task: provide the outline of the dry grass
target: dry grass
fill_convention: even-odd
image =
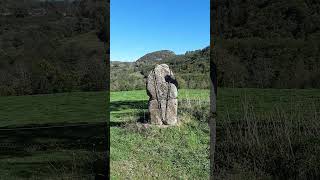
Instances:
[[[315,106],[319,101],[304,103],[300,102],[288,103],[286,106],[280,105],[275,102],[269,111],[258,111],[259,107],[255,104],[243,98],[237,116],[233,116],[227,109],[225,112],[223,118],[218,119],[216,162],[216,173],[220,179],[230,179],[234,178],[243,179],[258,179],[262,178],[291,179],[315,179],[320,177],[320,137],[319,106]]]

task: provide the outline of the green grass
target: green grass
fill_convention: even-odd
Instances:
[[[13,158],[11,157],[2,157],[0,160],[0,167],[1,179],[11,180],[26,179],[87,179],[93,179],[93,173],[91,169],[92,160],[97,159],[97,155],[91,152],[86,151],[82,150],[59,150],[61,151],[53,150],[55,151],[37,152],[33,152],[32,156],[18,157]]]
[[[216,169],[217,179],[275,179],[290,179],[310,177],[314,179],[320,176],[320,133],[320,90],[305,90],[251,89],[242,89],[220,88],[218,92],[218,103]],[[179,90],[179,117],[183,122],[181,126],[166,128],[136,126],[137,119],[142,117],[146,111],[148,98],[145,91],[111,92],[111,126],[110,130],[111,138],[111,179],[122,179],[126,177],[133,179],[147,179],[153,177],[157,177],[161,179],[208,179],[209,171],[208,149],[209,145],[209,130],[206,122],[209,108],[209,90]],[[36,144],[43,143],[50,148],[40,149],[32,146],[15,149],[6,149],[0,146],[0,174],[2,179],[59,179],[63,178],[80,179],[79,175],[86,179],[92,176],[92,165],[95,160],[101,158],[103,154],[99,148],[93,149],[92,143],[98,144],[105,139],[102,125],[89,127],[54,130],[16,131],[0,131],[1,143]],[[56,124],[76,124],[82,122],[92,123],[105,122],[107,109],[106,92],[78,92],[46,95],[0,97],[0,128],[14,128],[37,124],[49,125]],[[78,141],[90,143],[86,146],[81,148],[79,146],[69,147],[62,143],[70,144]],[[55,146],[56,141],[63,145]]]
[[[105,158],[104,151],[106,145],[105,124],[107,119],[106,114],[107,111],[106,92],[77,92],[73,93],[50,94],[29,96],[20,96],[0,97],[0,139],[1,137],[0,146],[0,179],[93,179],[94,175],[93,170],[93,165],[96,160]],[[49,129],[19,130],[3,130],[6,129],[22,128],[33,126],[51,126],[76,125],[80,123],[87,123],[91,126]],[[18,147],[7,147],[6,144],[13,144]]]
[[[134,91],[123,91],[111,92],[111,102],[115,101],[119,101],[138,100],[148,100],[148,96],[147,95],[146,90],[136,90]],[[205,100],[209,100],[209,90],[204,90],[198,89],[200,90],[194,89],[180,89],[178,93],[179,93],[179,95],[178,99],[190,99],[199,100],[197,99]]]
[[[111,112],[111,117],[112,121],[123,121],[121,120],[124,116],[124,121],[128,120],[128,116],[130,117],[135,116],[142,111],[145,112],[147,111],[147,104],[148,98],[147,94],[145,90],[136,90],[134,91],[125,91],[111,92],[111,102],[110,106]],[[184,101],[188,100],[193,101],[204,101],[208,102],[209,100],[209,90],[185,89],[181,89],[183,90],[179,90],[179,95],[178,99],[181,101],[184,100]]]
[[[209,95],[209,90],[179,90],[179,119],[185,123],[177,127],[162,128],[154,127],[144,128],[135,124],[142,112],[146,112],[148,96],[145,91],[124,91],[111,93],[111,126],[110,130],[111,134],[111,155],[110,159],[111,171],[111,179],[123,179],[127,178],[136,179],[148,179],[152,178],[167,179],[208,179],[209,171],[209,161],[208,157],[209,139],[209,130],[206,122],[196,121],[193,117],[188,114],[188,110],[190,110],[192,106],[185,105],[181,105],[181,101],[187,104],[186,100],[194,100],[200,105],[208,107]],[[118,126],[121,122],[126,122]]]
[[[305,179],[309,177],[315,178],[320,176],[320,136],[319,132],[320,126],[319,120],[320,110],[320,91],[316,89],[299,90],[295,89],[277,89],[219,88],[217,107],[218,112],[217,125],[217,137],[215,174],[217,179],[290,179],[298,178]],[[207,118],[209,95],[209,90],[179,90],[179,118],[184,121],[183,125],[166,129],[137,127],[134,122],[146,112],[148,96],[145,91],[127,91],[111,93],[111,124],[115,124],[111,128],[111,179],[123,179],[127,177],[134,179],[148,179],[156,177],[163,179],[208,179],[209,169],[208,150],[209,140],[208,135]],[[188,104],[188,99],[196,100]]]
[[[74,93],[69,93],[51,94],[27,96],[20,96],[0,97],[0,103],[1,107],[0,112],[0,127],[9,126],[21,126],[31,124],[70,123],[89,122],[106,122],[107,103],[106,100],[107,95],[106,92],[78,92]]]

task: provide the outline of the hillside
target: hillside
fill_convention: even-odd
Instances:
[[[217,62],[219,86],[230,87],[276,88],[320,88],[319,80],[320,76],[320,1],[308,0],[260,0],[244,1],[224,0],[218,2],[217,7],[213,4],[211,12],[218,15],[217,27],[212,28],[219,30],[214,36],[216,43],[213,59]]]
[[[102,1],[84,0],[73,1],[69,3],[55,2],[41,2],[29,0],[31,1],[8,1],[2,2],[3,7],[2,12],[8,12],[6,16],[0,14],[0,95],[15,95],[38,94],[63,92],[78,91],[90,91],[105,90],[107,84],[105,36],[105,23],[107,22],[102,21],[106,13],[103,9],[104,5]]]
[[[209,59],[209,47],[208,47],[201,50],[191,51],[181,55],[175,55],[172,51],[166,50],[158,51],[146,54],[140,58],[135,62],[111,62],[111,91],[124,90],[145,89],[145,79],[144,79],[155,65],[164,63],[168,64],[173,71],[179,83],[179,88],[184,88],[205,89],[209,88]]]
[[[167,58],[175,56],[175,53],[173,51],[167,50],[160,50],[162,51],[157,51],[150,53],[147,54],[138,59],[136,62],[137,65],[148,64],[153,62],[154,61],[160,61]]]

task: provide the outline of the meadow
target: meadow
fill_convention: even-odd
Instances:
[[[105,159],[107,142],[106,139],[106,120],[107,104],[106,100],[107,92],[75,92],[73,93],[50,94],[27,96],[16,96],[0,97],[0,135],[1,139],[0,144],[0,179],[4,179],[8,180],[15,179],[94,179],[95,170],[94,168],[95,162]]]
[[[167,179],[208,179],[209,175],[209,129],[205,118],[200,121],[194,119],[191,112],[187,112],[195,105],[206,108],[208,113],[209,97],[209,90],[186,90],[184,89],[179,91],[178,119],[183,123],[176,127],[161,128],[153,126],[144,126],[136,121],[144,120],[147,116],[147,111],[148,97],[145,90],[131,91],[111,92],[111,99],[110,108],[111,110],[110,135],[111,133],[110,154],[111,179],[124,179],[128,178],[135,179],[150,179],[154,178]]]
[[[217,108],[218,112],[217,127],[217,140],[215,173],[218,179],[304,179],[308,178],[317,179],[320,175],[320,124],[319,120],[320,104],[320,91],[316,89],[303,90],[293,89],[259,89],[219,88]],[[96,160],[105,158],[106,138],[106,113],[108,109],[107,92],[75,92],[67,93],[27,96],[16,96],[0,97],[0,152],[0,171],[1,179],[93,179],[94,173],[93,165]],[[181,89],[179,93],[179,118],[182,122],[179,126],[163,128],[144,126],[136,121],[147,119],[147,105],[148,97],[145,90],[131,91],[111,92],[110,145],[110,151],[111,179],[123,179],[127,177],[134,179],[147,179],[153,177],[164,179],[208,179],[209,173],[209,130],[207,121],[209,108],[209,90],[191,90]]]
[[[218,179],[318,179],[320,175],[320,134],[319,130],[320,126],[319,118],[320,106],[320,91],[317,89],[244,89],[220,88],[218,95],[217,110],[218,114],[217,125],[217,137],[215,173]]]
[[[296,179],[315,178],[320,177],[320,136],[319,131],[320,91],[316,89],[277,89],[219,88],[217,107],[218,114],[217,123],[217,138],[215,168],[216,179]],[[156,177],[163,179],[208,179],[209,173],[209,129],[207,124],[209,103],[209,90],[186,90],[179,90],[179,117],[182,122],[181,126],[168,128],[145,127],[136,122],[147,117],[147,96],[145,91],[124,91],[111,93],[111,128],[111,143],[110,162],[112,179],[122,179],[126,178],[139,179],[148,179]]]

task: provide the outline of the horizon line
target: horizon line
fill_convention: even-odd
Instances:
[[[159,51],[165,51],[165,50],[174,52],[175,55],[183,55],[187,53],[185,52],[189,52],[187,51],[186,51],[183,53],[178,53],[172,50],[168,49],[163,49],[159,50],[153,51],[146,53],[138,58],[134,60],[111,60],[111,56],[110,58],[110,62],[135,62],[139,59],[147,54]],[[194,50],[189,50],[189,51],[193,51],[202,50],[208,47],[210,47],[210,45],[209,45],[205,46],[205,47]]]

